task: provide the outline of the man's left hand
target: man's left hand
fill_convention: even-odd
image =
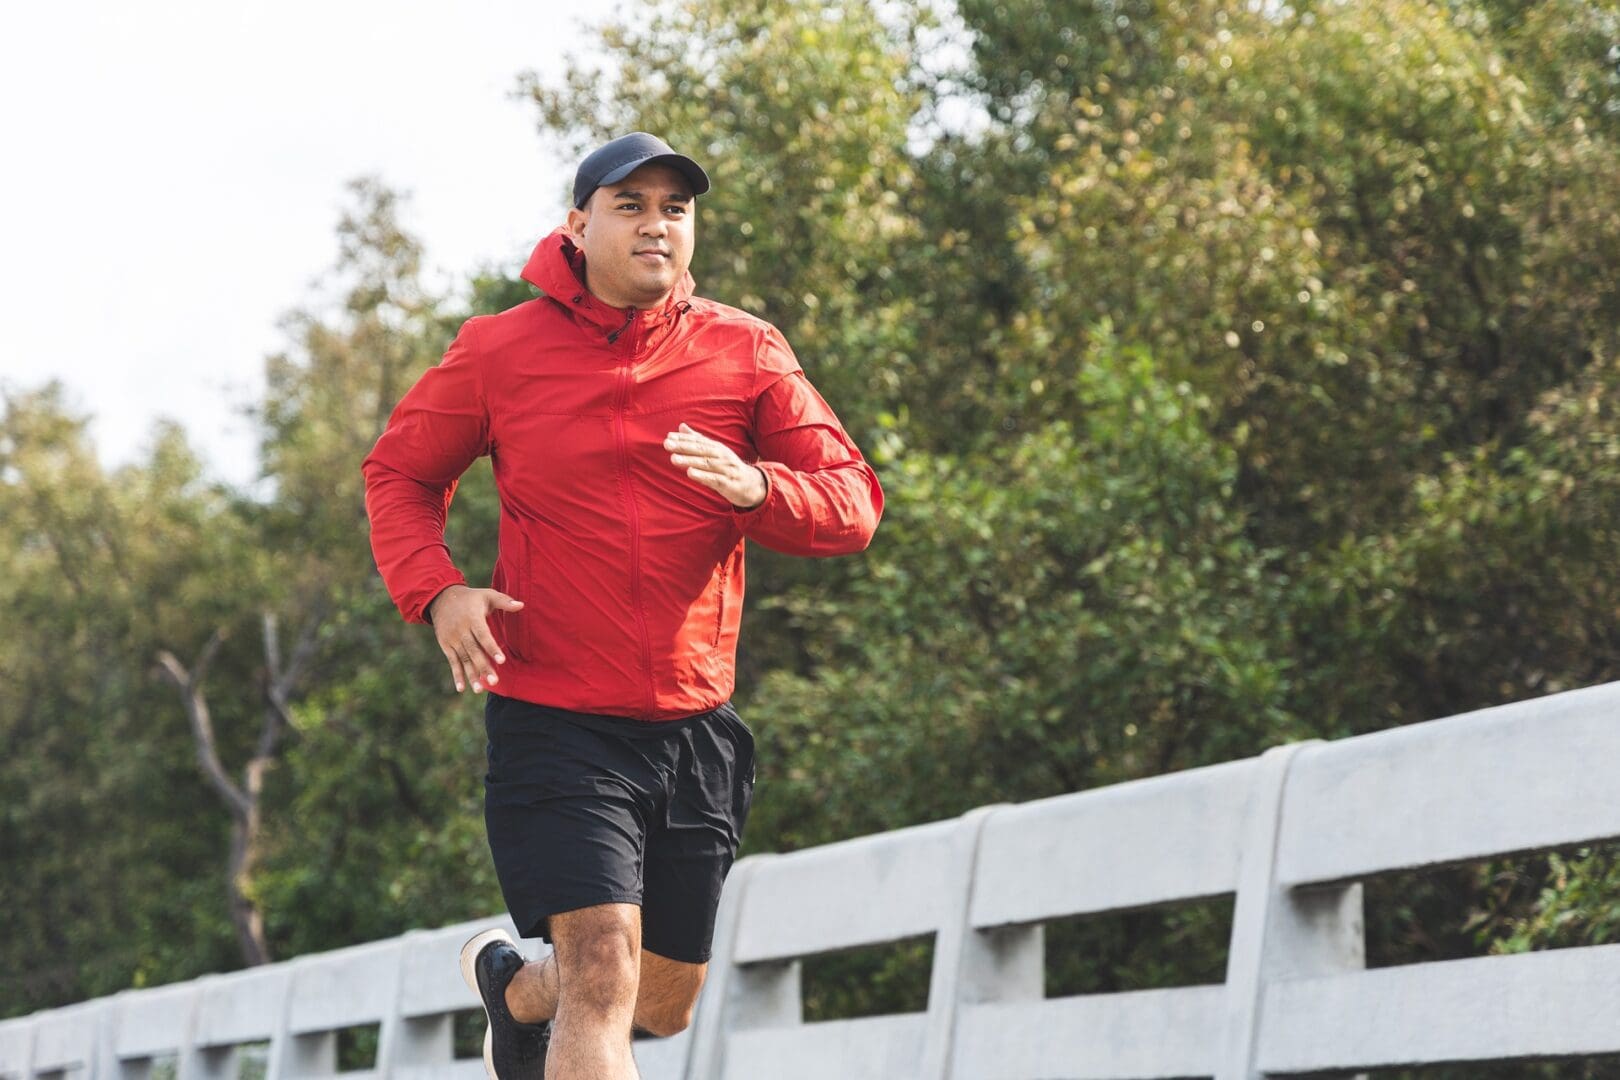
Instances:
[[[753,509],[763,503],[768,493],[768,485],[762,470],[741,460],[727,445],[702,434],[683,422],[677,431],[669,433],[663,447],[670,451],[672,464],[685,468],[689,477],[718,493],[740,509]]]

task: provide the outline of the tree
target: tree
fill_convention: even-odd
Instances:
[[[222,627],[216,629],[189,670],[170,650],[159,650],[158,665],[179,692],[197,745],[198,764],[231,818],[231,842],[225,875],[232,922],[245,964],[267,964],[272,958],[264,933],[263,916],[251,895],[253,877],[258,865],[262,816],[261,806],[266,772],[276,764],[283,739],[290,729],[289,703],[312,656],[320,615],[315,615],[302,631],[287,663],[283,663],[277,616],[268,611],[263,614],[263,637],[266,663],[263,718],[253,754],[244,766],[240,784],[232,779],[221,762],[203,682],[225,637]]]
[[[203,480],[201,464],[172,424],[157,428],[146,461],[107,474],[90,451],[83,418],[69,410],[59,384],[7,395],[0,428],[0,549],[6,553],[0,593],[16,626],[29,628],[0,642],[0,734],[9,750],[0,763],[0,847],[5,851],[0,893],[10,928],[4,939],[4,1011],[13,1013],[231,965],[231,933],[215,872],[225,833],[195,811],[210,797],[192,764],[190,737],[176,716],[171,692],[150,675],[150,660],[164,643],[201,641],[195,626],[233,625],[214,583],[240,578],[241,553],[249,549],[227,492]],[[252,684],[253,656],[226,643],[213,661],[217,679]],[[238,751],[239,705],[231,701],[215,716],[228,753]]]
[[[361,465],[396,403],[421,372],[438,360],[463,316],[420,283],[421,245],[401,221],[406,198],[373,177],[350,183],[351,203],[338,223],[339,254],[328,278],[340,298],[331,311],[298,311],[284,321],[290,348],[267,361],[268,394],[259,411],[264,472],[277,494],[258,517],[259,544],[283,587],[287,611],[324,610],[307,693],[288,710],[294,738],[286,751],[286,780],[268,790],[265,852],[258,892],[267,903],[267,935],[293,953],[481,915],[500,902],[483,844],[479,798],[483,742],[468,700],[452,695],[431,633],[402,623],[377,574],[368,544]],[[458,487],[447,540],[469,579],[487,578],[495,556],[496,504],[488,464],[478,463]],[[487,287],[503,298],[512,294],[491,283]]]

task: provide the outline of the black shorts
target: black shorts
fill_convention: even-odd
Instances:
[[[754,777],[754,738],[728,701],[705,713],[673,721],[652,722],[560,710],[490,693],[486,703],[487,755],[485,814],[489,844],[506,905],[521,936],[550,939],[548,916],[602,903],[630,903],[642,906],[642,944],[646,950],[680,962],[701,963],[708,961],[721,888],[736,855],[751,800]]]

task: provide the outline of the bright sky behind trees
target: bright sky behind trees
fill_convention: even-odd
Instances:
[[[94,0],[72,5],[27,5],[8,12],[0,76],[0,140],[7,160],[0,177],[0,382],[14,390],[63,379],[73,405],[96,416],[91,430],[105,464],[140,458],[157,416],[177,418],[221,478],[247,484],[255,474],[253,435],[238,408],[261,397],[263,357],[284,345],[277,318],[320,297],[315,279],[336,257],[335,229],[349,178],[368,173],[409,194],[403,223],[425,242],[429,283],[448,288],[485,261],[508,265],[563,216],[570,166],[536,134],[533,106],[510,97],[520,70],[553,71],[586,42],[579,23],[610,9],[548,0],[485,0],[459,5],[371,0],[212,3],[179,0],[137,5]]]

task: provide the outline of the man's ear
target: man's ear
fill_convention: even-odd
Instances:
[[[571,207],[567,215],[566,224],[570,234],[576,239],[582,239],[586,224],[590,218],[589,211]]]

